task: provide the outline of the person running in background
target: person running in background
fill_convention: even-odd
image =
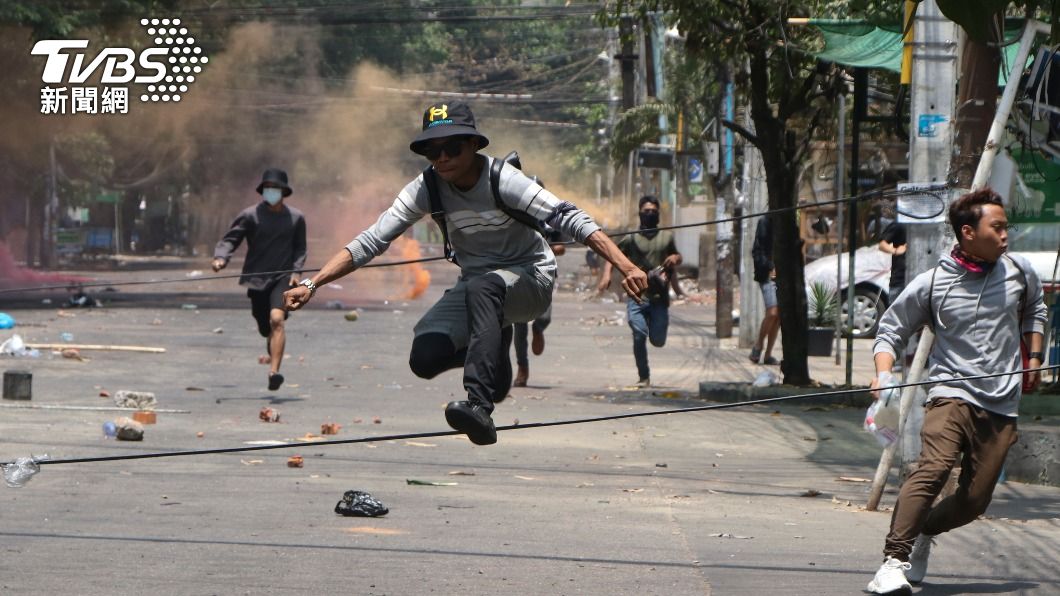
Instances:
[[[522,322],[514,323],[514,336],[513,340],[516,356],[517,369],[513,383],[514,387],[526,387],[529,376],[528,339],[531,334],[533,339],[529,343],[529,347],[534,355],[541,355],[545,348],[545,338],[544,333],[551,322],[552,310],[551,303],[547,309],[530,323]],[[558,257],[565,254],[566,248],[562,241],[561,235],[555,230],[549,230],[546,237],[554,254]],[[530,178],[544,189],[544,183],[536,176]]]
[[[238,246],[246,239],[248,248],[239,283],[247,287],[247,294],[251,301],[251,311],[261,336],[265,337],[270,369],[267,382],[268,390],[275,391],[283,384],[284,378],[280,371],[286,343],[285,322],[289,315],[283,301],[283,292],[298,284],[299,271],[303,268],[307,257],[306,228],[305,218],[301,211],[286,204],[284,200],[293,193],[285,171],[271,168],[265,171],[256,190],[263,197],[259,203],[240,212],[224,236],[215,247],[212,269],[217,272],[225,268]],[[296,273],[269,273],[292,270]]]
[[[676,267],[682,263],[682,257],[676,247],[673,231],[658,229],[660,214],[660,200],[648,194],[639,200],[640,232],[624,235],[618,243],[619,249],[648,276],[648,286],[638,299],[627,299],[628,323],[632,331],[634,358],[638,373],[638,386],[647,387],[651,385],[647,348],[648,342],[657,347],[664,347],[668,332],[670,297],[670,281],[676,274]],[[604,292],[610,286],[612,267],[605,263],[598,286],[598,293]]]

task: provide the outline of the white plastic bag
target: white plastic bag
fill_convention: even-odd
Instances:
[[[758,374],[752,384],[755,387],[768,387],[779,383],[779,379],[772,371],[764,370]]]
[[[4,341],[0,346],[0,354],[5,355],[9,355],[19,357],[39,357],[39,351],[36,349],[31,349],[26,347],[25,343],[20,335],[14,334],[12,337]]]

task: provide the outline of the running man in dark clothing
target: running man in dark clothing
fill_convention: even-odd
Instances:
[[[284,199],[292,194],[286,172],[278,169],[267,169],[257,189],[263,200],[256,205],[246,208],[238,215],[221,241],[216,245],[212,267],[215,272],[225,268],[233,253],[245,238],[248,248],[239,284],[247,287],[247,294],[251,301],[253,316],[257,323],[259,332],[267,341],[270,369],[268,380],[268,389],[275,392],[282,384],[285,378],[279,372],[285,350],[285,321],[288,315],[283,303],[283,292],[297,284],[307,256],[305,219],[301,211],[285,205]],[[297,272],[269,275],[255,275],[269,272],[293,270]]]
[[[517,322],[513,324],[514,332],[513,343],[515,348],[517,364],[517,370],[513,383],[514,387],[526,387],[529,375],[529,368],[528,345],[532,351],[534,355],[541,355],[545,347],[545,331],[551,323],[552,315],[551,303],[548,308],[531,322]],[[554,230],[548,230],[546,236],[554,255],[558,257],[564,255],[566,250],[562,234]],[[532,180],[544,189],[544,183],[536,176],[530,176]]]
[[[654,347],[663,347],[667,339],[670,301],[669,292],[671,280],[676,274],[676,267],[682,263],[682,257],[677,250],[673,232],[668,230],[658,231],[660,204],[659,199],[650,195],[640,198],[639,205],[640,232],[621,237],[617,245],[624,255],[645,273],[648,280],[647,287],[636,300],[631,297],[627,300],[628,323],[633,334],[633,352],[639,380],[636,385],[648,388],[651,384],[647,345],[649,341]],[[612,266],[605,263],[598,285],[598,294],[605,292],[611,282]]]

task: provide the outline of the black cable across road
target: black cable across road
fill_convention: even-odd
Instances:
[[[94,282],[90,283],[70,282],[63,284],[18,288],[0,289],[0,294],[59,289],[79,289],[91,287],[106,287],[196,282],[220,280],[247,277],[268,277],[286,274],[316,272],[321,269],[303,269],[299,270],[287,270],[252,273],[225,274],[206,277],[197,276],[193,277],[117,282]],[[370,263],[361,268],[398,266],[426,262],[443,259],[443,257],[427,257],[427,258]]]
[[[916,195],[928,195],[939,201],[941,207],[938,212],[924,216],[899,211],[899,213],[915,219],[931,219],[941,214],[946,209],[946,201],[938,193],[941,189],[929,190],[905,190],[873,191],[832,200],[792,206],[706,221],[647,229],[632,230],[610,233],[609,237],[615,238],[638,233],[699,227],[735,222],[753,218],[817,207],[863,200]],[[312,269],[269,271],[250,274],[230,274],[201,277],[162,279],[120,282],[94,282],[88,283],[70,282],[62,284],[28,287],[0,289],[0,295],[4,294],[61,289],[80,289],[94,287],[107,287],[197,282],[247,277],[266,277],[286,274],[319,272],[320,268]],[[445,260],[444,256],[404,260],[370,263],[360,268],[387,267],[399,266]],[[558,244],[573,245],[577,241],[569,241]]]
[[[39,465],[50,465],[103,462],[219,454],[297,448],[354,444],[448,436],[465,434],[455,430],[389,435],[340,440],[331,440],[308,443],[302,442],[210,449],[188,450],[109,456],[57,459],[44,459],[34,462]],[[496,427],[496,431],[506,431],[592,423],[633,418],[726,409],[762,404],[819,397],[828,397],[865,392],[866,387],[767,398],[731,403],[719,404],[571,419]],[[1057,369],[1060,365],[1054,365],[1037,368],[998,373],[969,376],[894,385],[893,388],[915,387],[944,382],[984,379]],[[12,465],[16,462],[0,462],[0,467]]]

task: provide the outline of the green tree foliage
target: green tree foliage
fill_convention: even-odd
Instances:
[[[613,19],[623,13],[634,13],[646,21],[650,13],[664,11],[671,16],[686,39],[687,51],[717,76],[724,65],[736,73],[735,81],[746,95],[754,130],[733,122],[724,123],[760,150],[766,175],[770,209],[778,209],[795,205],[799,167],[817,127],[831,115],[837,90],[837,70],[817,64],[810,51],[819,42],[811,30],[787,26],[788,17],[827,17],[848,8],[851,2],[830,2],[823,0],[635,0],[614,2],[609,13]],[[782,370],[786,383],[809,384],[806,350],[807,308],[800,236],[795,212],[774,214],[774,250],[781,317],[784,358]]]
[[[103,189],[119,190],[131,204],[186,195],[224,224],[237,203],[231,200],[269,164],[297,162],[301,190],[316,196],[346,192],[354,176],[347,153],[357,149],[338,138],[311,150],[302,144],[306,127],[317,125],[322,113],[346,120],[354,106],[342,111],[357,66],[372,62],[397,77],[416,76],[425,87],[446,91],[495,94],[531,94],[534,98],[523,103],[474,101],[477,113],[505,119],[556,121],[583,125],[555,132],[558,159],[573,173],[604,162],[604,146],[596,131],[606,124],[606,104],[590,102],[603,98],[607,63],[598,59],[605,37],[593,20],[595,9],[554,0],[529,3],[513,0],[407,0],[343,3],[308,0],[220,0],[212,2],[169,0],[10,0],[0,3],[0,65],[14,82],[0,90],[5,125],[19,133],[0,138],[0,212],[31,197],[36,221],[45,203],[44,182],[49,168],[49,148],[53,143],[63,178],[59,193],[62,205],[73,205]],[[137,21],[146,16],[180,16],[212,60],[179,108],[131,102],[128,117],[61,117],[40,115],[41,58],[28,56],[34,42],[41,39],[90,38],[89,55],[102,46],[142,47],[146,41]],[[25,221],[21,213],[0,225],[0,239],[11,223]],[[223,57],[237,55],[222,71]],[[89,146],[102,160],[89,160]],[[380,105],[377,118],[392,107]],[[336,121],[336,130],[350,124]]]

